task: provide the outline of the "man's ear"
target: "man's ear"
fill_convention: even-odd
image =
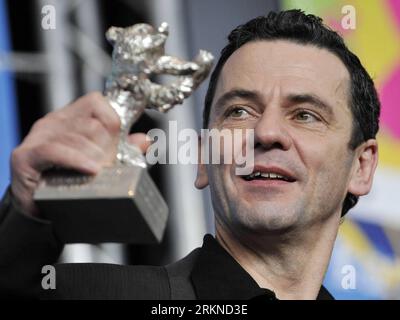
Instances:
[[[198,138],[198,159],[197,176],[195,182],[195,187],[199,189],[202,189],[208,186],[208,177],[206,165],[203,163],[202,154],[203,151],[202,140],[200,136]]]
[[[376,139],[369,139],[369,140],[360,145],[356,150],[356,157],[354,165],[349,184],[349,188],[348,191],[356,196],[360,196],[368,194],[372,186],[373,178],[378,161],[378,147]]]

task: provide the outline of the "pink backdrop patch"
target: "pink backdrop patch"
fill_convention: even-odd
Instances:
[[[391,75],[383,86],[380,91],[380,97],[382,106],[381,115],[381,123],[385,128],[389,129],[392,134],[398,139],[400,139],[400,74],[400,64]]]
[[[388,0],[388,2],[389,10],[392,12],[396,22],[399,29],[400,31],[400,1],[398,0]],[[400,39],[400,36],[399,37]]]

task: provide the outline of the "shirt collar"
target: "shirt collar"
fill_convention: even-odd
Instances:
[[[223,299],[236,300],[260,299],[272,300],[276,299],[275,295],[271,290],[260,288],[255,281],[240,265],[217,241],[212,235],[206,235],[203,240],[203,244],[198,257],[191,274],[191,279],[198,299],[205,300],[225,300]],[[317,300],[329,300],[333,299],[329,292],[322,286],[318,295]]]

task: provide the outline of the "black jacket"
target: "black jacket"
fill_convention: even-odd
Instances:
[[[194,250],[188,256],[177,262],[166,266],[128,266],[94,263],[54,264],[57,260],[63,246],[54,236],[51,223],[23,215],[15,210],[9,191],[0,205],[0,296],[8,298],[22,297],[27,298],[52,299],[152,299],[157,300],[182,299],[235,299],[275,299],[274,293],[267,289],[260,288],[247,272],[225,251],[211,235],[206,235],[202,247]],[[42,280],[45,275],[41,273],[43,265],[54,265],[56,272],[56,289],[42,289]],[[317,299],[332,299],[332,295],[322,286]]]

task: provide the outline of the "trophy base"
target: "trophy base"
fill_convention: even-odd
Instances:
[[[34,200],[43,216],[52,222],[57,238],[64,243],[96,243],[111,242],[148,244],[161,242],[166,225],[168,214],[168,208],[157,188],[151,179],[146,169],[138,166],[127,166],[119,165],[114,167],[105,168],[95,176],[89,176],[70,171],[62,170],[50,171],[44,175],[40,184],[34,195]]]

